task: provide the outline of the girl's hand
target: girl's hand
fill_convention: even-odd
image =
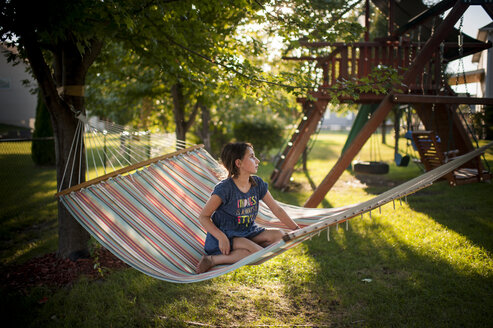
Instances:
[[[227,255],[229,255],[230,251],[230,244],[229,239],[225,236],[227,235],[223,235],[223,237],[219,239],[218,240],[219,244],[219,248],[222,254]]]

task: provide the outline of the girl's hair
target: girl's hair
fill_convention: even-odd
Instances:
[[[246,142],[233,142],[235,143],[230,142],[223,147],[221,154],[221,162],[228,172],[228,177],[233,177],[238,175],[239,173],[238,167],[236,165],[236,160],[238,159],[242,160],[246,153],[248,148],[251,148],[253,151],[253,144]],[[250,182],[252,185],[256,185],[254,179],[250,176]]]

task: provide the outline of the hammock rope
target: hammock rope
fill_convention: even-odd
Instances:
[[[79,171],[81,168],[81,161],[84,155],[87,166],[91,164],[91,170],[87,170],[85,180],[88,181],[95,177],[103,176],[121,169],[173,151],[187,148],[193,146],[193,144],[176,139],[173,134],[152,134],[148,131],[132,131],[125,127],[108,121],[93,119],[89,119],[82,114],[78,114],[77,117],[79,121],[77,126],[72,144],[62,178],[62,182],[67,182],[69,187],[81,183],[81,175],[80,171],[78,181],[72,181],[74,170],[78,161]],[[59,193],[65,184],[61,182]]]
[[[348,220],[431,185],[434,181],[493,146],[493,142],[465,155],[460,156],[446,164],[364,202],[339,208],[305,208],[279,203],[301,228],[296,231],[288,232],[282,240],[231,265],[218,266],[205,273],[195,274],[195,266],[204,254],[203,248],[206,232],[198,221],[199,214],[215,186],[226,174],[225,169],[200,145],[182,149],[156,159],[149,159],[126,170],[125,176],[116,171],[79,185],[57,194],[64,205],[82,226],[101,244],[122,260],[134,268],[157,279],[178,283],[190,283],[210,279],[235,270],[244,265],[260,264],[325,230],[330,240],[329,227]],[[256,223],[265,227],[286,228],[262,201]]]

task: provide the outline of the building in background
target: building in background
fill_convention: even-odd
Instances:
[[[17,49],[0,44],[0,124],[21,128],[20,130],[33,129],[35,120],[37,101],[37,96],[30,91],[38,85],[27,71],[28,65],[22,61],[16,64],[12,62],[8,62],[7,57],[9,53],[16,53]],[[26,86],[23,81],[30,81]],[[9,137],[15,137],[12,133]]]
[[[325,113],[321,122],[321,130],[338,131],[349,131],[354,121],[355,113],[351,111],[344,113],[340,113],[331,110],[330,105]]]
[[[493,97],[493,73],[492,75],[493,67],[493,48],[490,48],[474,54],[472,58],[472,63],[477,63],[477,67],[478,71],[482,72],[477,92],[477,96],[480,97],[490,98]],[[493,22],[483,27],[478,30],[477,39],[483,42],[493,42]]]

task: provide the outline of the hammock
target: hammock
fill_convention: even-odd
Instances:
[[[440,167],[426,173],[365,202],[339,208],[317,209],[303,208],[280,203],[286,211],[303,229],[287,233],[281,241],[230,265],[218,266],[207,272],[199,274],[194,273],[196,265],[204,253],[203,249],[206,233],[198,221],[199,214],[217,182],[225,175],[224,168],[200,146],[195,146],[178,151],[154,160],[147,161],[135,167],[132,173],[125,175],[117,175],[94,184],[86,183],[69,189],[58,194],[61,201],[82,226],[101,244],[122,260],[134,268],[157,279],[178,283],[188,283],[201,281],[213,278],[237,269],[244,265],[259,264],[293,247],[332,225],[338,224],[431,185],[434,181],[477,156],[493,144],[493,142],[472,152],[459,157]],[[273,215],[262,201],[256,222],[261,226],[283,228],[283,224]]]

